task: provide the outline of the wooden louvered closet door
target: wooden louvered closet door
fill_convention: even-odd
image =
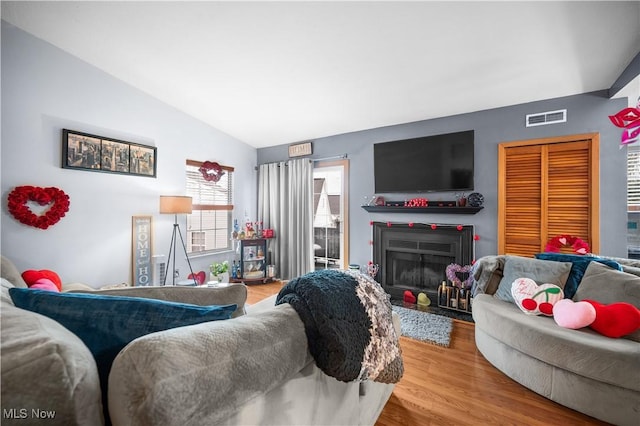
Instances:
[[[499,186],[498,253],[525,256],[529,257],[544,250],[547,241],[557,235],[566,234],[578,237],[589,243],[592,252],[596,254],[599,250],[599,142],[598,133],[557,138],[503,143],[499,145]],[[561,250],[571,254],[571,248]]]

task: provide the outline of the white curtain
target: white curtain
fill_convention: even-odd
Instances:
[[[314,269],[313,256],[313,163],[307,159],[298,159],[285,162],[273,163],[260,165],[258,181],[258,216],[263,222],[263,227],[275,229],[275,239],[270,242],[271,261],[278,269],[278,276],[284,279],[291,279],[309,272]]]

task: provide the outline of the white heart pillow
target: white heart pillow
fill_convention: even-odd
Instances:
[[[533,280],[529,278],[518,278],[512,284],[511,292],[516,304],[524,313],[532,315],[540,315],[553,316],[553,305],[564,298],[564,294],[562,289],[556,285],[552,284],[545,284],[539,285]]]

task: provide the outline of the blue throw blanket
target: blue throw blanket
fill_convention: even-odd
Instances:
[[[389,297],[379,284],[365,274],[328,270],[323,270],[306,274],[292,280],[282,288],[276,299],[276,304],[289,303],[297,312],[304,324],[310,352],[319,368],[328,375],[345,382],[356,380],[371,380],[384,383],[396,383],[403,375],[403,363],[397,335],[392,322],[392,311]]]

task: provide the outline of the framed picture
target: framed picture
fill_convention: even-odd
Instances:
[[[132,286],[149,286],[153,284],[152,269],[152,238],[153,234],[152,223],[152,216],[132,216]]]
[[[130,144],[130,159],[129,170],[130,174],[133,174],[147,176],[155,176],[156,149],[154,147],[142,146],[144,145]]]
[[[156,177],[157,148],[139,144],[80,132],[63,129],[62,138],[62,168],[125,174],[150,177]]]

